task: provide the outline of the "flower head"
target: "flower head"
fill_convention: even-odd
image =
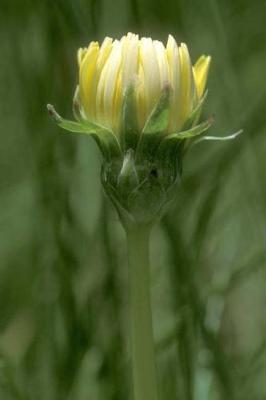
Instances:
[[[136,34],[129,33],[120,40],[105,38],[101,46],[96,42],[91,42],[88,47],[78,50],[79,82],[74,98],[73,109],[76,121],[68,121],[59,116],[51,105],[47,106],[49,111],[60,127],[72,132],[89,134],[95,139],[103,155],[102,182],[106,192],[115,205],[124,224],[136,223],[151,223],[162,213],[166,205],[171,199],[181,175],[183,155],[185,151],[211,124],[210,120],[199,122],[202,106],[206,97],[205,87],[211,58],[202,55],[193,67],[187,47],[184,43],[178,45],[172,36],[169,36],[166,46],[161,42],[147,38],[139,38]]]
[[[135,34],[129,33],[120,40],[114,40],[109,37],[105,38],[101,46],[96,42],[91,42],[87,48],[78,49],[80,101],[84,117],[92,122],[100,124],[112,130],[116,135],[120,135],[123,128],[122,117],[123,103],[125,92],[130,85],[134,86],[133,102],[135,103],[138,130],[141,132],[148,118],[166,85],[170,87],[172,91],[169,107],[169,118],[167,132],[175,132],[181,129],[194,108],[198,105],[204,93],[210,62],[210,56],[201,56],[193,68],[187,47],[183,42],[179,47],[173,37],[169,35],[166,47],[162,42],[148,38],[140,38]]]

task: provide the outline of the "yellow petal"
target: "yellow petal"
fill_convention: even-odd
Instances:
[[[193,68],[196,85],[198,98],[201,98],[204,92],[208,75],[209,68],[211,60],[211,57],[209,56],[202,55],[197,61],[195,64]]]
[[[182,127],[185,121],[188,117],[194,106],[195,92],[196,92],[195,88],[194,77],[192,67],[188,50],[186,45],[183,42],[179,48],[180,60],[180,67],[181,65],[180,72],[181,79],[180,96],[180,109],[178,121],[178,128]]]
[[[104,65],[107,60],[108,56],[109,56],[112,49],[112,47],[113,39],[109,37],[106,37],[103,42],[100,48],[99,54],[97,62],[97,70],[100,71],[101,71]]]
[[[106,37],[103,42],[99,50],[93,81],[91,87],[90,111],[91,120],[97,123],[96,103],[97,89],[102,70],[111,52],[113,39],[108,37]]]
[[[98,42],[91,42],[85,54],[81,60],[79,75],[81,101],[85,112],[89,118],[91,114],[90,106],[93,101],[93,97],[91,92],[96,65],[99,50],[99,46]]]
[[[180,64],[179,49],[175,40],[171,35],[169,35],[167,45],[167,49],[166,47],[168,61],[169,69],[170,84],[173,90],[172,97],[170,112],[170,116],[169,129],[171,131],[176,131],[178,124],[178,112],[180,109]]]
[[[80,65],[87,52],[88,49],[86,48],[80,48],[77,53],[77,57],[79,68],[80,66]]]
[[[97,117],[99,119],[103,119],[103,123],[111,127],[112,125],[114,109],[114,101],[116,90],[116,85],[121,63],[121,42],[116,40],[113,44],[111,52],[106,62],[102,71],[97,89],[96,101]]]
[[[139,43],[138,36],[128,32],[127,36],[123,36],[120,42],[120,59],[119,66],[116,77],[113,83],[115,83],[113,95],[112,112],[112,125],[115,132],[119,134],[121,123],[122,110],[123,100],[123,95],[128,85],[133,82],[136,77],[138,68],[138,53]]]

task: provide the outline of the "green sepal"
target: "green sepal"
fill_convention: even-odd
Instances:
[[[139,138],[139,133],[137,113],[135,91],[135,87],[134,82],[127,87],[124,95],[123,102],[122,116],[121,139],[122,145],[125,151],[129,149],[135,149]]]
[[[180,180],[182,171],[182,166],[183,152],[185,141],[177,140],[173,138],[170,140],[165,139],[161,142],[156,153],[158,165],[160,165],[160,169],[164,174],[163,179],[166,187],[171,187],[172,183]]]
[[[187,143],[187,139],[189,139],[200,135],[207,130],[210,126],[212,122],[210,119],[188,130],[175,133],[166,136],[161,142],[156,152],[157,159],[161,166],[161,171],[168,171],[165,179],[168,179],[170,183],[175,176],[180,177],[182,170],[182,161]]]
[[[162,91],[161,95],[157,103],[151,112],[148,118],[142,131],[136,154],[137,159],[148,158],[152,157],[161,139],[167,129],[169,124],[170,104],[170,98],[172,90],[169,84],[166,84]]]
[[[192,138],[200,135],[208,129],[212,125],[213,121],[213,119],[211,118],[191,128],[190,129],[175,133],[170,134],[164,139],[172,141],[175,140],[180,140]]]
[[[117,211],[121,221],[123,225],[125,225],[131,222],[133,225],[134,221],[134,216],[130,212],[130,211],[126,209],[125,205],[125,201],[126,193],[121,194],[121,189],[119,192],[117,189],[118,176],[120,173],[121,163],[115,162],[116,163],[103,163],[101,171],[101,181],[106,194],[109,198],[113,204]]]
[[[171,91],[171,87],[168,83],[163,89],[160,97],[157,103],[151,112],[147,120],[143,129],[142,134],[155,134],[163,132],[167,129],[169,122],[169,114],[170,112],[169,107],[169,103]]]
[[[206,100],[208,92],[208,90],[206,90],[204,94],[200,100],[190,114],[183,127],[182,128],[183,132],[185,130],[191,129],[190,128],[195,126],[198,122],[202,109],[203,106]]]
[[[104,127],[91,122],[83,120],[78,122],[67,120],[61,117],[56,111],[52,105],[48,104],[47,108],[50,115],[57,124],[57,125],[66,130],[73,133],[77,133],[91,135],[97,143],[104,157],[108,160],[119,157],[121,155],[121,151],[119,143],[116,137],[113,132]]]

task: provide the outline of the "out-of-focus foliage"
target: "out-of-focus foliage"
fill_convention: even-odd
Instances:
[[[166,41],[168,32],[188,44],[194,60],[204,52],[213,56],[205,114],[216,116],[212,134],[220,135],[244,128],[244,134],[233,142],[221,143],[203,143],[192,149],[185,159],[183,180],[176,203],[152,235],[152,295],[158,366],[162,399],[199,400],[262,400],[266,398],[266,298],[265,283],[266,247],[266,94],[264,77],[266,68],[265,0],[185,0],[2,0],[0,6],[0,119],[1,123],[0,174],[1,189],[0,242],[0,398],[4,400],[124,400],[130,398],[130,353],[128,348],[127,271],[125,238],[115,213],[103,194],[100,185],[100,156],[94,144],[88,137],[65,135],[49,120],[46,111],[46,102],[52,102],[63,115],[71,118],[71,101],[77,80],[76,49],[92,40],[101,40],[107,35],[117,37],[130,30]]]

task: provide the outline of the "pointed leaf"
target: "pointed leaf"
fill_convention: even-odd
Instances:
[[[134,82],[128,86],[125,92],[124,96],[122,116],[122,132],[121,130],[122,141],[125,151],[129,149],[135,149],[140,135],[139,134],[138,122],[136,105],[135,96],[135,87]]]
[[[191,144],[193,145],[197,144],[203,141],[225,141],[232,140],[239,136],[239,135],[243,133],[243,131],[242,129],[230,135],[224,136],[218,137],[220,136],[204,136],[198,139]]]
[[[165,140],[179,140],[186,139],[201,135],[204,132],[212,125],[213,121],[213,120],[211,117],[210,119],[200,124],[195,126],[190,129],[176,133],[171,134],[167,136]]]
[[[160,97],[157,103],[148,118],[143,129],[143,134],[152,134],[156,133],[163,132],[167,129],[169,122],[169,103],[171,92],[171,88],[168,83],[163,89]]]
[[[197,136],[201,134],[205,131],[210,127],[212,121],[208,120],[188,130],[181,132],[171,134],[166,136],[161,142],[156,153],[160,163],[161,163],[163,169],[167,169],[172,172],[173,176],[176,175],[181,174],[182,168],[182,161],[184,154],[186,145],[189,139]]]
[[[172,184],[170,183],[177,177],[181,175],[182,167],[182,162],[183,152],[185,141],[177,140],[176,138],[166,139],[162,140],[156,152],[156,156],[158,161],[161,166],[162,171],[168,171],[165,180],[167,177],[168,181],[165,186]]]
[[[169,102],[171,93],[171,89],[169,85],[165,85],[165,86],[157,103],[147,120],[142,132],[137,148],[136,155],[137,160],[146,159],[152,159],[156,149],[165,133],[169,123]]]
[[[184,130],[188,130],[189,129],[197,124],[199,118],[202,110],[202,108],[205,102],[207,97],[208,91],[206,90],[203,96],[200,100],[196,106],[192,111],[185,123],[182,129]]]
[[[78,133],[91,135],[96,141],[99,147],[105,158],[109,159],[111,158],[118,157],[121,153],[120,147],[118,141],[113,132],[101,126],[96,124],[89,121],[84,121],[78,122],[67,120],[61,117],[56,111],[52,105],[48,104],[47,107],[49,114],[57,124],[59,126],[64,129],[73,133]]]

